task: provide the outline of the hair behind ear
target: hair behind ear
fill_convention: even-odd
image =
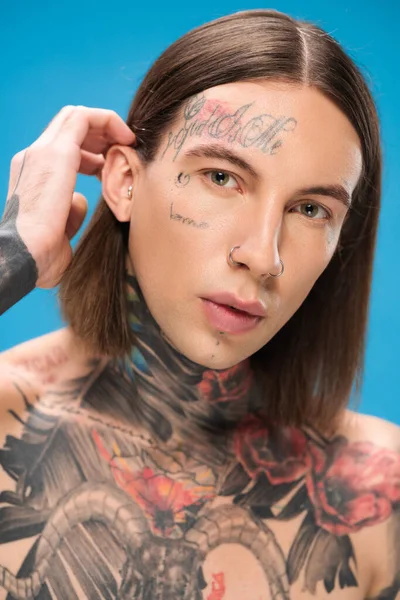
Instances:
[[[133,341],[133,335],[128,323],[125,278],[127,246],[129,223],[122,223],[117,220],[102,197],[78,245],[71,262],[61,280],[59,293],[63,316],[72,328],[92,351],[110,356],[119,356],[130,351]]]

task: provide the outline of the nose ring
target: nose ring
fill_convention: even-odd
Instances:
[[[230,251],[228,257],[228,261],[232,266],[236,267],[241,265],[242,263],[238,262],[234,260],[232,255],[235,250],[241,247],[239,246],[234,246]],[[274,278],[277,278],[281,276],[284,272],[284,265],[283,260],[279,259],[281,266],[281,270],[278,274],[274,275],[275,274],[268,273],[268,275]]]
[[[268,273],[268,275],[274,278],[278,278],[279,277],[283,274],[284,270],[284,264],[282,260],[280,259],[279,258],[281,266],[281,270],[278,274],[274,275],[275,274]]]
[[[240,246],[236,246],[232,248],[229,253],[228,258],[229,263],[233,266],[240,266],[241,263],[238,262],[233,259],[232,255],[235,250],[239,248],[240,248]]]

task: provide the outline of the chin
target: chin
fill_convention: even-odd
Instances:
[[[209,357],[195,361],[198,364],[208,369],[217,370],[224,370],[232,367],[242,361],[240,360],[227,360],[227,358],[214,356],[214,358]]]
[[[188,351],[182,350],[180,351],[184,356],[196,364],[207,369],[218,370],[224,370],[232,367],[238,364],[247,358],[247,356],[242,356],[234,355],[221,345],[217,348],[213,343],[213,348],[203,353],[199,352],[199,348],[187,350]]]
[[[164,338],[174,350],[195,364],[206,369],[220,370],[224,370],[232,367],[247,359],[251,353],[243,354],[243,347],[239,349],[241,350],[240,354],[236,346],[236,353],[233,346],[237,344],[230,345],[227,340],[221,339],[218,345],[216,337],[202,336],[200,333],[194,334],[188,339],[177,339],[173,340],[162,330],[162,335]],[[198,340],[196,344],[192,343],[194,339]]]

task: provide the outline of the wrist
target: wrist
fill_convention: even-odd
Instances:
[[[15,227],[11,227],[5,222],[0,222],[0,315],[34,289],[38,278],[38,272],[36,263]]]

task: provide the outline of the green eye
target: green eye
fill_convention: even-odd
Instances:
[[[323,219],[329,216],[326,210],[321,206],[317,204],[309,203],[305,203],[301,205],[301,211],[304,216],[314,219],[317,217],[317,219]],[[318,217],[319,210],[320,211],[326,212],[324,213],[326,214]]]
[[[302,206],[303,210],[303,214],[305,214],[305,216],[311,217],[316,216],[319,207],[313,204],[309,203],[307,204],[303,204]]]
[[[224,171],[210,171],[206,174],[212,183],[220,187],[231,188],[233,189],[238,187],[238,183],[235,177]]]
[[[224,172],[220,171],[215,171],[211,173],[211,178],[212,182],[220,186],[225,186],[225,184],[229,181],[230,175]]]

